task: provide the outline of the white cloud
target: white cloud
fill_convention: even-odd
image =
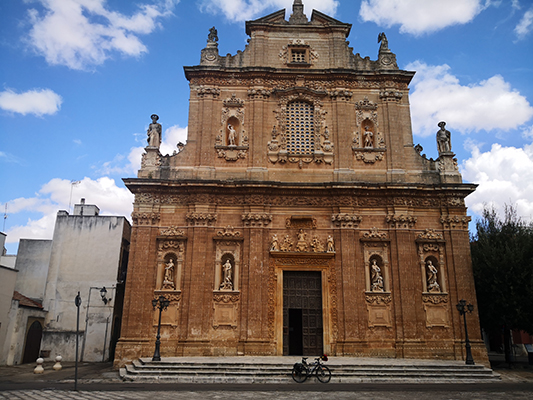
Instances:
[[[400,32],[416,35],[434,32],[456,24],[464,24],[470,22],[483,8],[481,0],[369,0],[364,0],[361,4],[360,12],[359,13],[364,22],[372,21],[381,26],[388,27],[395,25],[400,25]]]
[[[62,97],[49,89],[37,89],[31,90],[21,93],[17,93],[11,89],[7,89],[0,93],[0,108],[7,111],[17,113],[24,115],[29,114],[33,114],[38,116],[55,114],[59,110],[62,103]]]
[[[293,0],[202,0],[200,8],[202,11],[206,11],[213,14],[223,13],[226,18],[233,22],[237,22],[249,20],[262,16],[266,10],[276,11],[280,9],[286,9],[290,17],[292,10]],[[304,12],[309,19],[314,8],[333,17],[339,4],[338,0],[304,0]]]
[[[7,242],[11,243],[18,242],[20,238],[48,239],[52,238],[56,215],[58,210],[68,210],[71,199],[73,204],[79,202],[80,198],[85,198],[87,204],[96,204],[100,209],[100,215],[116,215],[129,217],[132,211],[133,196],[128,189],[118,187],[113,179],[105,177],[94,180],[86,177],[78,184],[74,185],[68,180],[56,178],[43,185],[35,197],[27,198],[19,198],[8,201],[9,216],[20,213],[37,213],[43,215],[37,219],[29,218],[26,224],[15,226],[7,231]]]
[[[518,39],[522,39],[530,33],[533,28],[533,8],[531,8],[527,11],[526,11],[524,15],[517,25],[514,30],[516,35],[517,35]]]
[[[162,142],[160,148],[160,152],[164,155],[171,154],[175,151],[177,151],[177,146],[178,142],[186,143],[187,137],[188,127],[182,128],[177,125],[174,125],[165,130],[163,136]]]
[[[477,190],[466,198],[466,204],[474,212],[481,215],[484,205],[494,206],[501,216],[505,204],[516,206],[518,214],[525,219],[531,220],[533,216],[533,144],[527,145],[523,148],[504,147],[499,144],[493,144],[490,150],[482,153],[477,145],[472,147],[471,157],[462,164],[461,172],[465,180],[479,184]]]
[[[115,11],[108,10],[105,0],[34,0],[42,5],[45,10],[40,12],[33,8],[28,11],[29,20],[32,27],[27,38],[28,44],[39,54],[43,55],[48,63],[54,65],[64,65],[72,69],[86,69],[91,66],[100,65],[116,51],[125,56],[140,56],[148,50],[137,35],[148,34],[158,27],[157,19],[164,16],[170,15],[178,0],[159,1],[152,5],[139,5],[139,11],[130,17]]]
[[[461,85],[457,77],[451,74],[449,65],[431,66],[417,61],[406,66],[406,70],[413,70],[417,72],[411,84],[412,92],[410,96],[413,130],[415,134],[422,136],[428,136],[435,133],[437,123],[442,120],[446,121],[451,129],[463,132],[498,129],[506,131],[517,128],[528,121],[533,115],[533,108],[524,96],[510,86],[500,75],[496,75],[486,80],[467,86]]]

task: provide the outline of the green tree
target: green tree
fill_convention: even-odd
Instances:
[[[533,224],[524,222],[517,214],[516,209],[512,206],[505,206],[504,216],[502,220],[493,208],[485,207],[481,219],[476,222],[477,233],[471,237],[471,246],[473,267],[481,327],[488,333],[508,335],[509,330],[523,330],[533,335]]]

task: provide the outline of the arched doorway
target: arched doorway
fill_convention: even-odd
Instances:
[[[34,321],[30,326],[27,332],[25,343],[25,347],[24,352],[22,363],[34,363],[39,356],[43,329],[41,323],[38,321]]]

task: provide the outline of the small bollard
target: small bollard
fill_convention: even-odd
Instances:
[[[62,357],[58,355],[55,359],[55,363],[53,367],[54,370],[57,371],[61,370],[62,369],[61,360],[62,362]]]
[[[38,358],[36,361],[37,365],[34,370],[34,374],[42,374],[44,371],[44,369],[42,365],[44,363],[44,359],[42,358]]]

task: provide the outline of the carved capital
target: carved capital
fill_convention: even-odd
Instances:
[[[372,304],[387,304],[391,303],[392,299],[392,297],[390,293],[378,293],[372,292],[372,294],[366,293],[365,295],[365,299],[367,303]]]
[[[188,222],[190,226],[212,226],[217,219],[217,218],[216,214],[191,212],[186,214],[186,219]]]
[[[160,214],[158,213],[149,213],[133,212],[132,215],[132,220],[134,225],[157,225],[159,222],[160,218]]]
[[[362,220],[362,216],[355,214],[339,213],[341,214],[333,214],[331,218],[333,224],[338,227],[347,228],[357,228]]]
[[[242,215],[242,220],[245,226],[259,226],[257,227],[265,226],[269,225],[272,220],[272,216],[271,214],[255,213],[248,213]]]
[[[438,304],[443,303],[447,303],[448,301],[448,294],[444,293],[439,293],[431,294],[427,293],[422,295],[422,299],[423,303]]]
[[[443,225],[444,229],[459,229],[466,230],[468,229],[468,225],[471,220],[471,216],[451,216],[447,215],[449,216],[441,216],[440,221]]]
[[[218,231],[217,233],[217,237],[224,238],[240,238],[242,237],[242,233],[238,231],[235,231],[233,227],[228,225],[223,231]]]
[[[391,228],[401,229],[400,228],[406,229],[414,227],[417,221],[417,217],[407,215],[399,214],[391,214],[386,217],[386,222],[389,223]]]

